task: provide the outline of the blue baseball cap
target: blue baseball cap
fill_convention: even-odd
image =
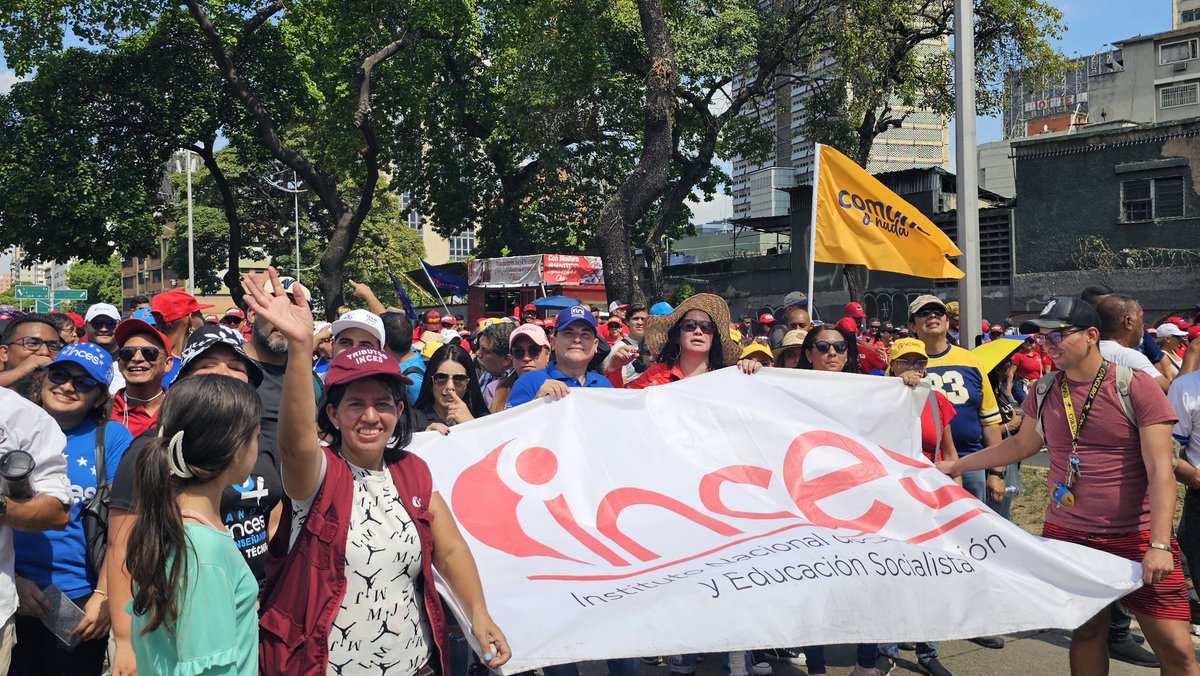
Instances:
[[[142,308],[133,312],[131,316],[133,318],[141,320],[152,326],[156,324],[156,322],[150,309],[148,308]]]
[[[79,365],[90,377],[106,386],[111,385],[112,377],[112,359],[108,352],[97,344],[88,342],[86,343],[72,343],[65,346],[60,350],[50,366],[62,363],[73,363]]]
[[[555,323],[555,334],[566,328],[570,324],[581,321],[586,323],[594,333],[597,329],[597,323],[593,314],[585,307],[581,305],[576,305],[562,310],[558,314]]]
[[[674,309],[670,304],[664,301],[660,301],[652,305],[649,309],[648,314],[651,316],[661,316],[670,314]]]

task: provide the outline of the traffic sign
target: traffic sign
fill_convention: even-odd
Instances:
[[[44,285],[17,285],[13,287],[16,299],[31,300],[49,300],[49,287]]]
[[[54,301],[56,304],[62,301],[74,300],[87,301],[88,290],[78,289],[57,289],[52,292]]]
[[[35,311],[39,313],[48,313],[53,309],[49,301],[38,299],[40,300],[36,300],[35,307]]]

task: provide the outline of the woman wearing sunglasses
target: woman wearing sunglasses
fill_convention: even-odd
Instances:
[[[623,383],[622,368],[638,357],[638,348],[623,344],[615,348],[605,373],[613,386],[637,389],[664,384],[701,374],[737,363],[742,348],[730,337],[729,309],[724,300],[714,294],[697,294],[688,298],[668,314],[648,318],[645,334],[646,345],[650,353],[655,356],[655,363],[638,377],[627,384]]]
[[[511,332],[509,339],[509,352],[512,358],[513,372],[507,376],[488,385],[493,391],[490,411],[494,414],[505,409],[514,383],[523,373],[544,369],[549,361],[551,349],[545,330],[535,323],[528,323],[520,326]]]
[[[426,368],[426,375],[417,399],[413,406],[417,419],[417,430],[433,430],[446,433],[450,426],[462,423],[487,415],[489,411],[484,401],[470,354],[457,344],[449,344],[441,347],[433,354]]]
[[[104,563],[96,571],[87,565],[87,544],[80,512],[84,503],[102,483],[111,483],[119,463],[133,437],[120,422],[109,420],[111,359],[107,351],[92,342],[65,345],[50,364],[35,376],[31,400],[42,407],[59,425],[68,440],[64,452],[73,493],[76,497],[66,529],[34,532],[13,531],[16,579],[19,603],[16,627],[18,642],[12,654],[11,673],[68,674],[100,674],[107,646],[110,624]],[[40,620],[50,609],[50,598],[42,591],[53,584],[85,613],[72,635],[81,642],[68,649]]]
[[[801,347],[801,357],[797,368],[821,371],[858,373],[858,349],[856,335],[838,326],[826,324],[815,328],[806,335]]]

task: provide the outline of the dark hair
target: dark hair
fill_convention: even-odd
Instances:
[[[1139,306],[1138,300],[1126,295],[1113,293],[1108,295],[1095,307],[1101,321],[1100,332],[1102,337],[1113,336],[1121,332],[1123,323],[1126,317],[1136,316]]]
[[[134,586],[133,612],[148,616],[143,635],[164,624],[173,633],[180,603],[177,592],[186,585],[187,574],[186,539],[181,513],[175,500],[180,489],[186,486],[204,484],[218,479],[233,463],[239,450],[257,436],[263,413],[262,406],[254,387],[235,379],[214,374],[186,378],[172,386],[164,400],[159,415],[159,436],[151,440],[136,459],[134,510],[138,515],[130,533],[130,542],[143,543],[127,551],[127,563]],[[170,440],[181,431],[182,435],[182,457],[192,476],[184,479],[171,471]]]
[[[65,329],[70,329],[72,333],[77,335],[77,328],[72,320],[67,314],[60,312],[52,312],[47,315],[55,326],[57,332],[61,333]]]
[[[150,298],[146,295],[135,295],[132,300],[134,306],[150,302]]]
[[[476,334],[474,341],[476,352],[479,348],[479,340],[485,337],[489,338],[493,344],[492,351],[496,352],[499,357],[508,357],[510,353],[510,340],[512,332],[515,330],[515,325],[508,322],[501,322],[486,327]]]
[[[1097,297],[1101,296],[1110,295],[1114,293],[1113,289],[1105,285],[1091,285],[1085,288],[1080,294],[1080,298],[1087,303],[1094,306]]]
[[[449,361],[454,361],[463,367],[468,377],[466,394],[463,399],[473,417],[478,418],[489,414],[489,410],[483,399],[482,391],[476,376],[475,366],[469,353],[458,344],[446,344],[435,351],[426,366],[425,375],[414,408],[421,410],[429,410],[433,408],[433,379],[442,363]]]
[[[643,304],[631,304],[626,310],[626,318],[632,317],[635,313],[642,312],[646,312],[648,315],[648,307]]]
[[[686,313],[667,331],[666,339],[655,361],[665,362],[669,366],[673,366],[678,362],[681,353],[680,340],[681,325],[684,320]],[[717,326],[713,334],[707,361],[708,368],[710,371],[722,368],[727,365],[724,362],[724,350],[722,342],[721,327]],[[710,315],[709,321],[716,322]]]
[[[382,320],[385,332],[384,344],[388,350],[398,355],[403,355],[411,350],[413,327],[412,323],[404,313],[389,311],[380,315]]]
[[[41,323],[50,326],[58,337],[59,329],[52,314],[42,313],[31,313],[11,320],[0,337],[0,341],[4,344],[9,344],[14,341],[19,327],[24,324],[31,323]]]
[[[406,388],[395,379],[383,376],[371,376],[362,380],[373,379],[384,385],[395,402],[403,405],[397,417],[396,425],[384,452],[385,463],[397,459],[411,441],[415,422],[411,404],[407,401]],[[358,380],[347,383],[334,385],[326,388],[324,395],[318,404],[317,424],[322,435],[330,440],[333,448],[340,448],[342,441],[340,431],[333,423],[327,412],[329,405],[336,409],[340,405],[349,387]]]
[[[101,395],[88,413],[89,417],[98,424],[103,424],[111,417],[112,395],[104,382],[98,382],[97,389]],[[65,368],[66,363],[60,365],[52,364],[35,372],[32,378],[29,400],[40,407],[43,403],[41,391],[50,368]],[[76,365],[81,371],[83,368]]]
[[[818,341],[817,336],[826,331],[833,331],[838,333],[847,344],[847,360],[842,370],[848,373],[858,373],[858,353],[856,336],[833,324],[823,324],[810,330],[803,341],[800,360],[797,368],[813,370],[813,366],[808,357],[808,352]]]

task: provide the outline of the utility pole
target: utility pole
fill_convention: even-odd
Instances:
[[[188,277],[187,290],[189,294],[195,295],[194,276],[194,243],[193,220],[192,177],[192,154],[191,150],[186,150],[187,172],[187,207],[188,229]]]
[[[954,0],[954,39],[955,61],[957,210],[958,245],[961,250],[965,275],[959,282],[960,324],[959,344],[966,349],[974,348],[974,337],[980,333],[982,310],[979,221],[978,204],[978,164],[976,140],[976,107],[973,3],[969,0]]]
[[[301,263],[300,262],[300,238],[299,215],[298,199],[299,191],[299,185],[297,173],[293,171],[292,193],[294,197],[294,218],[295,240],[295,277],[296,281],[300,280]]]

